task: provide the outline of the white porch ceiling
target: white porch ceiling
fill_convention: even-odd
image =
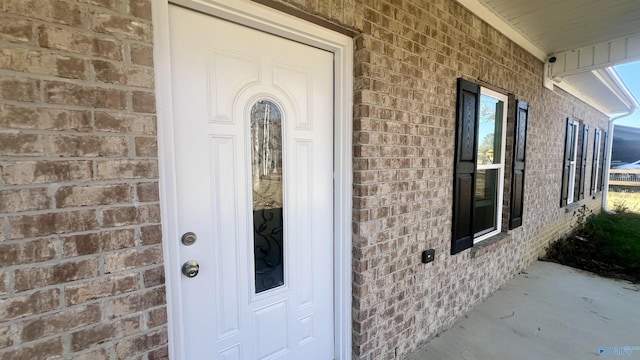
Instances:
[[[521,33],[526,38],[549,55],[559,52],[583,47],[640,33],[640,1],[636,0],[477,0]]]
[[[545,86],[550,87],[554,84],[595,105],[600,110],[608,115],[632,111],[639,107],[638,101],[634,98],[612,68],[614,65],[640,60],[640,0],[456,0],[537,57],[546,62],[545,77]],[[551,57],[555,57],[555,63],[547,62]]]

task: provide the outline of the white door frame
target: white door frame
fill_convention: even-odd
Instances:
[[[171,359],[184,360],[183,322],[180,315],[182,307],[182,295],[180,285],[179,235],[177,229],[175,164],[170,51],[169,28],[169,2],[279,36],[332,52],[334,56],[334,286],[335,360],[351,360],[351,304],[352,288],[351,284],[352,242],[351,234],[352,198],[352,147],[353,41],[349,37],[247,0],[153,0],[152,4],[154,35],[154,58],[158,137],[160,192],[160,201],[162,217],[163,250],[165,265],[168,319],[169,353]]]

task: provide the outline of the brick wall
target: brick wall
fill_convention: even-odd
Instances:
[[[153,73],[151,9],[149,0],[2,0],[0,8],[0,359],[167,359],[167,331],[157,182],[158,174]]]
[[[400,359],[456,320],[542,254],[548,242],[564,235],[575,222],[574,212],[559,208],[566,117],[571,116],[590,125],[586,191],[587,196],[593,147],[594,127],[607,128],[605,116],[561,90],[550,91],[542,87],[543,63],[452,0],[314,0],[274,0],[354,30],[361,34],[355,38],[354,176],[353,253],[353,353],[354,359]],[[456,81],[459,77],[500,89],[530,104],[524,224],[498,241],[453,256],[449,255],[450,247],[455,118]],[[436,249],[436,261],[427,265],[420,264],[420,252],[428,248]],[[600,197],[580,202],[598,210]]]
[[[353,359],[400,359],[448,326],[540,255],[549,241],[566,233],[575,220],[574,212],[559,208],[565,118],[570,115],[594,128],[606,126],[606,117],[560,90],[550,91],[541,87],[542,63],[451,0],[274,0],[359,32],[355,39],[353,273]],[[5,0],[0,3],[0,293],[0,360],[62,357],[66,359],[158,359],[167,357],[166,313],[159,218],[150,9],[150,0]],[[530,103],[524,224],[499,241],[452,256],[450,250],[453,149],[455,130],[455,83],[458,76],[498,88]],[[420,251],[436,248],[436,261],[427,265],[420,264]],[[599,198],[581,202],[597,210]]]

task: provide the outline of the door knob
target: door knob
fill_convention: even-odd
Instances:
[[[188,260],[183,264],[182,268],[182,272],[186,277],[191,278],[196,277],[199,272],[199,264],[197,261],[193,260]]]

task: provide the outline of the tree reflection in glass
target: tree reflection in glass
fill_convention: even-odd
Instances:
[[[283,234],[282,155],[282,120],[280,108],[273,102],[266,100],[261,100],[254,105],[251,111],[251,133],[253,216],[254,238],[255,288],[256,294],[284,284],[283,253],[284,242]]]

